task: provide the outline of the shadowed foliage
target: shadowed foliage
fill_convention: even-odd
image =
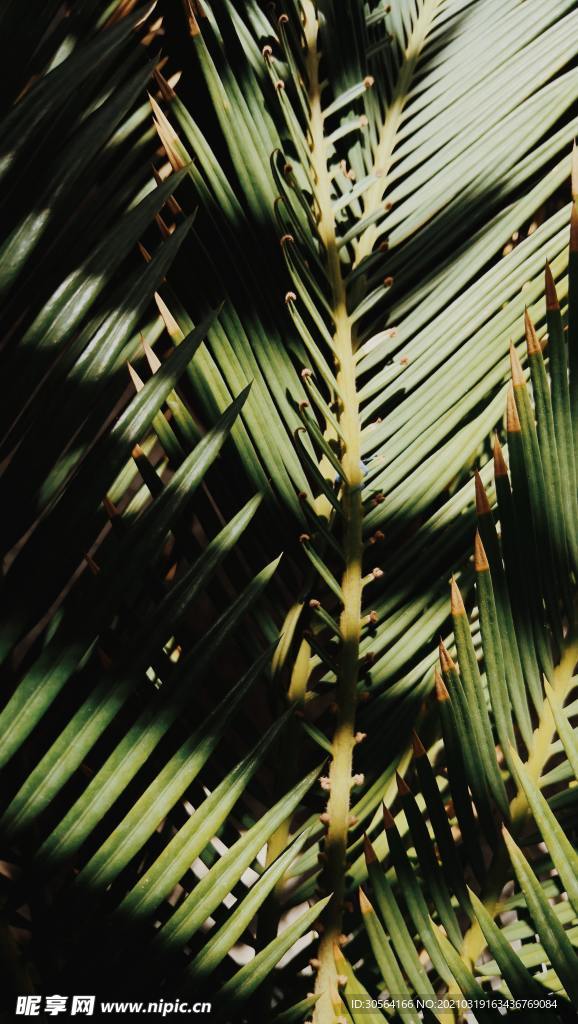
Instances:
[[[0,11],[0,28],[24,56],[2,94],[0,286],[3,377],[0,429],[3,565],[0,646],[4,680],[1,710],[2,949],[10,976],[7,1010],[17,994],[94,991],[102,998],[208,998],[223,1022],[397,1019],[395,1006],[359,1012],[354,996],[480,998],[489,992],[529,999],[557,993],[548,1020],[569,1020],[576,1007],[575,718],[578,393],[577,160],[573,170],[571,215],[565,199],[576,125],[578,13],[572,0],[313,0],[157,3],[9,3]],[[408,1009],[402,1019],[440,1020],[437,1009]]]

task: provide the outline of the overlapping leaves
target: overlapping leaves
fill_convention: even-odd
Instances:
[[[481,640],[482,676],[464,603],[454,580],[451,603],[456,661],[442,643],[436,681],[437,705],[443,743],[428,750],[414,733],[412,776],[399,777],[395,819],[386,808],[384,830],[377,830],[374,844],[366,838],[365,853],[371,899],[363,892],[361,908],[368,936],[388,992],[408,998],[447,991],[449,997],[482,1000],[477,1019],[497,1019],[486,997],[521,1000],[528,1018],[565,1019],[576,1004],[576,888],[574,715],[577,659],[575,560],[572,552],[576,521],[563,510],[573,499],[572,477],[559,467],[575,466],[570,395],[576,370],[571,357],[575,340],[573,283],[575,234],[572,227],[569,326],[566,336],[550,269],[546,268],[547,334],[542,345],[527,311],[526,337],[533,401],[515,349],[511,351],[512,385],[506,410],[509,472],[498,439],[495,444],[494,468],[499,530],[479,476],[476,480],[478,524],[475,543],[476,625]],[[429,959],[424,970],[422,949]]]

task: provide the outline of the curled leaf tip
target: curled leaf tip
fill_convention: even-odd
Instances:
[[[545,269],[545,282],[546,306],[548,310],[557,310],[560,308],[555,284],[549,263],[546,260]]]
[[[465,608],[460,590],[454,576],[452,576],[450,584],[451,596],[451,614],[454,616],[465,615]]]
[[[491,509],[487,495],[479,472],[476,470],[474,475],[475,483],[476,512],[479,517],[490,513]]]
[[[507,399],[506,422],[508,433],[521,433],[521,426],[515,399],[514,391],[512,386],[508,387]]]
[[[484,572],[489,570],[489,565],[479,531],[476,531],[474,543],[474,565],[476,572]]]

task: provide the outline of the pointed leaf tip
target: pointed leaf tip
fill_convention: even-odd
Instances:
[[[465,608],[460,590],[454,576],[453,575],[450,582],[451,610],[452,616],[466,615]]]
[[[478,530],[476,531],[474,545],[474,565],[476,572],[484,572],[489,570],[489,565],[483,544]]]
[[[144,352],[151,370],[154,375],[161,367],[161,361],[143,336],[142,339],[142,343]]]
[[[369,838],[365,832],[363,838],[363,844],[365,860],[367,865],[377,862],[377,856]]]
[[[198,19],[199,18],[205,17],[205,13],[200,3],[195,0],[184,0],[185,13],[187,20],[188,28],[190,36],[194,38],[200,34],[200,29]]]
[[[144,386],[144,383],[137,372],[135,371],[130,362],[127,362],[127,366],[130,377],[133,384],[137,393],[143,390]]]
[[[497,433],[494,438],[493,452],[494,462],[494,471],[495,477],[506,476],[508,475],[508,468],[504,457],[502,448]]]
[[[412,732],[412,744],[413,754],[415,758],[426,756],[426,750],[417,734],[414,729]],[[442,684],[443,686],[443,679]]]
[[[523,386],[525,382],[523,371],[518,354],[512,342],[510,344],[510,359],[512,382],[513,386]]]
[[[395,823],[394,819],[384,802],[382,806],[384,826],[386,830],[390,830],[395,827]]]
[[[400,774],[396,770],[396,781],[399,795],[403,797],[411,794],[411,789]]]
[[[524,319],[525,321],[525,332],[528,356],[531,356],[542,352],[541,346],[531,317],[528,308],[525,307]]]
[[[442,640],[439,641],[439,656],[442,672],[447,673],[447,672],[456,670],[456,666]]]
[[[166,102],[170,103],[176,99],[176,94],[174,90],[167,80],[164,77],[159,66],[158,66],[153,69],[153,75],[162,97]]]
[[[576,202],[572,206],[571,212],[570,233],[570,253],[578,252],[578,206]]]
[[[506,411],[507,433],[521,433],[521,426],[517,409],[513,388],[511,385],[508,389],[507,398],[507,409]]]
[[[365,893],[362,887],[359,890],[359,901],[361,913],[365,915],[369,914],[373,912],[373,907],[371,903]]]
[[[441,702],[449,700],[449,694],[442,677],[439,671],[436,668],[434,673],[435,685],[435,690],[436,700],[441,703]]]
[[[479,472],[476,469],[474,476],[475,482],[476,514],[479,516],[488,515],[491,511],[491,507]]]
[[[546,304],[547,310],[559,310],[560,307],[555,284],[549,263],[546,260],[545,269],[545,282]]]

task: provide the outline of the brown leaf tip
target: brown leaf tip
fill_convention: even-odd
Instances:
[[[378,859],[374,849],[369,838],[366,833],[364,833],[363,840],[363,846],[365,859],[368,866],[372,863],[376,863]]]
[[[571,211],[570,234],[570,252],[574,253],[578,251],[578,207],[575,201],[572,207]]]
[[[524,385],[525,381],[523,372],[518,354],[512,342],[510,345],[510,359],[512,382],[515,387]]]
[[[521,433],[521,426],[516,403],[513,387],[511,385],[508,389],[507,398],[506,423],[508,433]]]
[[[403,797],[407,796],[411,794],[411,789],[401,775],[396,771],[396,781],[399,795]]]
[[[479,531],[476,531],[474,545],[474,565],[476,572],[485,572],[489,570],[489,565]]]
[[[415,758],[426,756],[426,751],[419,737],[415,731],[412,731],[412,744],[413,754]],[[443,679],[442,684],[443,686]]]
[[[531,317],[528,309],[526,306],[524,315],[525,325],[525,332],[528,356],[531,356],[542,352],[541,346]]]
[[[503,453],[503,451],[498,437],[496,433],[494,440],[493,450],[494,464],[494,471],[495,477],[508,477],[508,468]]]
[[[162,97],[165,101],[170,103],[176,99],[176,93],[167,80],[163,76],[159,67],[155,67],[153,71],[154,78]]]
[[[185,0],[185,12],[187,17],[189,32],[192,37],[197,36],[200,32],[199,25],[197,19],[200,18],[206,17],[205,12],[199,0]]]
[[[549,263],[546,260],[545,269],[545,284],[546,304],[547,310],[559,310],[560,307],[555,284]]]
[[[481,477],[478,471],[476,469],[474,476],[475,482],[476,514],[479,516],[487,515],[491,513],[491,508],[489,502]]]
[[[440,672],[436,668],[435,673],[435,685],[436,701],[441,702],[449,700],[449,693],[446,687]]]
[[[373,907],[362,888],[360,888],[359,893],[359,901],[361,913],[365,915],[369,914],[373,912]]]
[[[576,138],[573,141],[571,165],[571,189],[572,199],[575,200],[578,198],[578,150],[576,142]]]
[[[395,828],[395,823],[394,819],[384,802],[383,807],[383,816],[384,826],[386,830],[390,830]]]
[[[452,616],[458,616],[466,614],[462,596],[455,578],[453,575],[450,582],[451,612]]]
[[[447,673],[447,672],[456,670],[456,666],[453,660],[443,642],[440,639],[439,646],[439,655],[442,672]]]

